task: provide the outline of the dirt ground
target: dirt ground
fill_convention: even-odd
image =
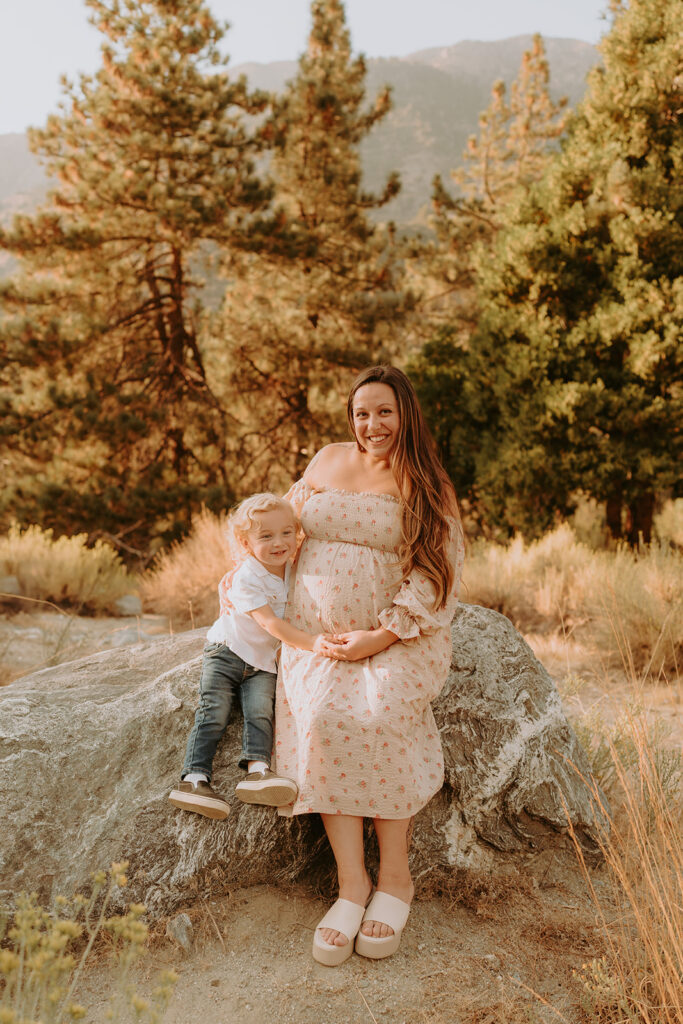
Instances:
[[[520,878],[501,890],[477,890],[441,898],[416,900],[398,953],[383,961],[370,961],[354,954],[341,968],[327,968],[314,962],[310,952],[313,930],[329,904],[302,889],[286,892],[265,886],[235,891],[220,899],[199,900],[189,911],[194,927],[193,947],[188,954],[159,934],[134,980],[138,994],[148,996],[161,969],[172,969],[179,975],[165,1024],[261,1024],[267,1020],[281,1024],[464,1024],[531,1024],[561,1020],[581,1024],[581,984],[573,972],[604,949],[584,885],[568,861],[545,853],[534,866],[534,880]],[[94,1022],[106,1019],[108,968],[103,965],[90,972],[78,996]]]
[[[603,940],[594,909],[572,854],[546,851],[507,882],[475,881],[439,897],[417,896],[398,954],[384,961],[370,961],[355,955],[339,969],[326,968],[312,961],[310,949],[314,928],[331,901],[303,887],[287,891],[265,886],[236,890],[217,899],[210,894],[185,909],[193,927],[192,947],[186,952],[165,934],[166,921],[154,925],[147,955],[135,974],[135,987],[142,997],[152,992],[160,970],[172,968],[179,976],[165,1022],[169,1024],[368,1024],[531,1024],[554,1021],[583,1024],[582,987],[575,970],[604,951]],[[552,636],[526,637],[557,682],[570,718],[600,717],[613,722],[628,704],[640,703],[675,747],[683,735],[683,703],[680,686],[650,686],[639,691],[621,674],[605,671],[597,654]],[[169,631],[163,617],[78,619],[51,612],[17,612],[0,617],[0,685],[40,668]],[[112,986],[111,965],[103,959],[84,976],[79,996],[93,1024],[103,1023]],[[602,871],[596,868],[593,879],[599,890],[603,886]]]

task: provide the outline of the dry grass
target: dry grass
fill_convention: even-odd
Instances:
[[[118,598],[136,589],[137,579],[128,573],[118,554],[110,545],[100,540],[89,548],[85,534],[53,539],[52,530],[43,530],[35,525],[22,530],[14,524],[6,536],[0,538],[0,576],[16,576],[23,597],[31,601],[52,603],[61,607],[68,607],[84,613],[100,613],[110,610]]]
[[[479,541],[473,544],[465,567],[463,599],[496,609],[509,617],[522,632],[558,632],[588,639],[601,651],[606,667],[626,665],[630,676],[649,680],[677,678],[683,667],[683,554],[669,544],[659,541],[636,552],[624,547],[611,551],[595,551],[579,541],[567,523],[530,545],[518,537],[508,546]]]
[[[39,903],[35,894],[18,893],[12,922],[4,918],[0,921],[0,1020],[3,1024],[61,1024],[86,1018],[86,1009],[77,1002],[79,982],[85,970],[95,959],[98,943],[108,935],[113,972],[106,1018],[114,1024],[123,1024],[131,1019],[149,1024],[160,1024],[170,999],[177,976],[172,971],[162,974],[152,999],[140,999],[131,982],[131,968],[145,950],[148,930],[143,918],[145,906],[132,903],[125,914],[106,916],[114,891],[126,885],[126,862],[111,865],[109,876],[103,872],[94,873],[90,898],[78,894],[69,899],[57,895],[52,909],[46,910]]]
[[[662,508],[654,517],[654,526],[655,532],[660,541],[668,543],[679,548],[683,548],[683,497],[675,500],[666,502]]]
[[[628,1022],[647,1024],[679,1024],[683,1017],[683,806],[679,775],[675,778],[662,770],[662,752],[654,743],[643,718],[629,716],[630,746],[636,756],[632,764],[614,742],[609,746],[614,768],[614,806],[609,830],[601,830],[598,835],[610,882],[611,896],[609,902],[599,893],[576,840],[575,848],[601,924],[607,952],[603,957],[587,962],[578,974],[584,988],[584,1010],[587,1021],[609,1024]]]
[[[231,566],[230,550],[226,534],[227,517],[214,515],[205,510],[193,519],[191,532],[185,540],[174,544],[167,550],[162,552],[151,569],[142,578],[140,593],[146,610],[167,616],[174,631],[208,625],[218,616],[217,584]]]

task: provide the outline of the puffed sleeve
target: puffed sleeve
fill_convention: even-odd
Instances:
[[[306,478],[319,459],[320,452],[317,452],[313,457],[307,467],[303,476],[292,485],[284,497],[293,507],[297,516],[300,517],[304,505],[310,496],[315,493],[315,488],[311,486]]]
[[[449,625],[454,616],[457,604],[464,558],[464,544],[461,531],[455,520],[449,520],[451,529],[448,554],[453,568],[454,575],[453,586],[445,604],[439,610],[434,607],[435,587],[419,570],[413,570],[402,584],[394,598],[392,605],[380,612],[378,617],[381,625],[395,634],[403,641],[411,639],[423,634],[430,634]]]
[[[301,478],[295,482],[284,496],[284,499],[292,505],[297,516],[300,517],[304,504],[314,492],[314,488],[309,485],[305,479]]]

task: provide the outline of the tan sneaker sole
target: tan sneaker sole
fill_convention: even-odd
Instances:
[[[230,807],[227,802],[189,793],[173,790],[169,796],[170,803],[180,809],[191,811],[216,820],[223,820],[228,817]]]
[[[245,803],[279,807],[293,803],[298,793],[298,789],[295,784],[286,780],[266,780],[253,782],[240,782],[236,787],[235,793],[240,800]]]

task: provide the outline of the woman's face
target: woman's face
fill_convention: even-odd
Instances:
[[[361,386],[354,395],[352,408],[354,428],[358,442],[370,454],[378,458],[388,458],[398,438],[400,421],[397,397],[392,388],[385,383],[373,382]]]

